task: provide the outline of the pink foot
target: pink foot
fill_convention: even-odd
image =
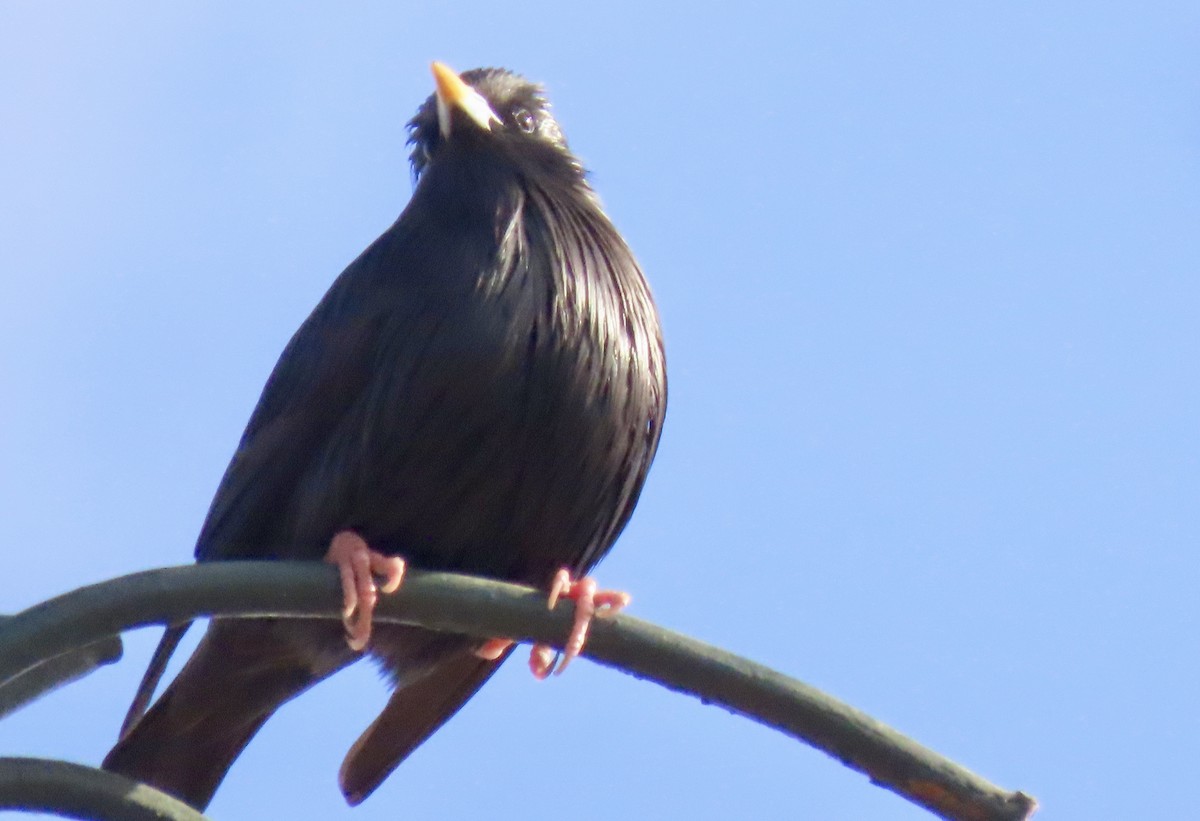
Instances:
[[[607,617],[615,614],[631,602],[631,595],[620,591],[598,590],[596,583],[591,577],[585,577],[573,582],[567,569],[562,569],[555,575],[548,598],[548,608],[553,609],[560,598],[572,599],[576,602],[574,622],[563,649],[561,662],[555,670],[555,661],[559,651],[547,644],[537,644],[530,650],[529,667],[534,676],[540,680],[547,678],[552,672],[557,675],[563,672],[572,659],[578,656],[584,647],[590,622],[593,617]],[[488,640],[474,651],[477,657],[488,660],[498,659],[514,642],[507,639],[496,638]]]
[[[334,536],[323,560],[338,567],[343,591],[343,620],[348,644],[354,651],[361,651],[366,647],[371,634],[372,616],[378,597],[378,592],[391,593],[399,588],[405,571],[405,561],[399,557],[389,556],[371,550],[360,536],[352,531],[341,531]],[[379,575],[382,579],[377,588],[374,576]]]
[[[503,654],[513,643],[512,640],[496,638],[487,640],[486,642],[474,651],[474,654],[481,659],[492,661],[499,659]]]
[[[556,649],[548,645],[538,644],[531,648],[529,660],[529,667],[534,676],[540,680],[544,679],[548,676],[557,653]],[[511,640],[497,638],[488,640],[473,652],[477,657],[487,660],[495,660],[501,657],[513,643]]]
[[[573,626],[564,647],[560,664],[553,670],[553,656],[545,646],[534,646],[529,663],[536,678],[543,679],[552,672],[556,675],[561,675],[572,660],[579,655],[584,646],[592,617],[606,617],[611,616],[630,604],[632,598],[627,592],[608,590],[599,590],[594,579],[586,576],[573,582],[567,569],[563,568],[558,571],[553,581],[548,599],[548,608],[553,609],[560,597],[575,600],[575,614]]]

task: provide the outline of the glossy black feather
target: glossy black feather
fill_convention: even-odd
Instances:
[[[656,449],[666,407],[665,364],[656,310],[637,262],[603,212],[537,87],[504,70],[486,69],[462,75],[486,97],[502,122],[488,132],[463,119],[446,140],[439,131],[432,97],[411,124],[416,190],[399,220],[346,269],[288,344],[266,386],[211,506],[197,544],[197,560],[261,558],[321,559],[334,533],[354,528],[377,550],[402,555],[413,567],[466,572],[543,586],[560,566],[584,573],[606,554],[633,511]],[[474,640],[408,629],[378,629],[369,649],[402,687],[442,663],[466,676],[462,696],[413,719],[401,757],[441,724],[495,669],[454,663]],[[111,752],[105,766],[152,782],[202,807],[222,776],[192,780],[165,773],[159,754],[163,736],[188,720],[179,680]],[[326,626],[274,623],[275,651],[263,650],[262,628],[254,635],[278,682],[252,684],[273,689],[274,706],[355,658],[340,651]],[[211,663],[194,666],[212,688],[249,686],[246,672]],[[237,644],[239,625],[214,625],[204,643]],[[221,775],[253,732],[225,751]],[[394,763],[374,761],[362,768],[385,774]],[[308,638],[320,664],[305,657]]]

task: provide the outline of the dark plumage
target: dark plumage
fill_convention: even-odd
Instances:
[[[659,318],[635,258],[604,213],[538,87],[503,69],[480,69],[460,75],[483,96],[499,121],[482,128],[477,112],[442,105],[432,95],[410,124],[415,191],[401,217],[345,270],[291,340],[271,375],[203,524],[195,552],[198,561],[271,558],[320,560],[336,532],[353,529],[375,550],[404,557],[412,567],[464,572],[545,587],[559,567],[585,573],[609,551],[636,504],[658,443],[667,399]],[[279,705],[360,656],[348,648],[337,622],[214,621],[183,671],[110,752],[103,766],[157,786],[203,809],[245,744]],[[347,756],[340,779],[349,802],[358,803],[466,701],[500,664],[473,656],[479,639],[380,624],[367,647],[397,684],[390,703]]]

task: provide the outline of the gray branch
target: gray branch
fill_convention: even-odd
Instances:
[[[623,614],[593,622],[585,652],[589,658],[758,721],[816,747],[896,793],[946,819],[962,821],[1014,821],[1031,816],[1037,803],[1024,793],[1005,791],[857,710],[809,686],[726,651]],[[0,685],[37,664],[131,628],[208,617],[289,617],[340,618],[341,593],[335,569],[316,562],[246,562],[202,564],[148,571],[85,587],[31,608],[0,625]],[[564,603],[551,612],[546,607],[544,594],[524,587],[455,574],[410,572],[396,595],[382,597],[374,618],[379,621],[398,622],[476,636],[502,636],[560,646],[572,618],[572,606]]]
[[[95,643],[47,660],[0,684],[0,718],[18,710],[26,704],[64,685],[86,676],[101,666],[114,663],[121,658],[123,650],[120,636],[109,636]],[[0,629],[9,617],[0,615]]]
[[[32,758],[0,758],[0,810],[16,810],[30,812],[45,812],[71,818],[106,821],[209,821],[206,817],[181,801],[148,786],[105,771],[66,762]]]

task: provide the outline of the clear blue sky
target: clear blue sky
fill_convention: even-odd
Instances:
[[[1176,818],[1194,814],[1200,614],[1200,318],[1200,8],[1195,3],[821,4],[652,4],[468,3],[367,3],[300,9],[236,3],[4,3],[0,15],[0,513],[3,535],[0,610],[14,611],[73,587],[148,567],[185,563],[218,479],[279,350],[336,274],[399,213],[410,193],[404,124],[431,89],[428,62],[508,66],[547,83],[565,130],[652,281],[665,323],[672,397],[661,451],[635,518],[598,576],[635,594],[634,613],[742,653],[826,689],[1005,786],[1034,792],[1053,819]],[[565,814],[577,819],[698,818],[922,819],[928,816],[808,748],[756,725],[586,662],[561,679],[538,684],[514,663],[359,809],[345,809],[334,780],[344,752],[386,699],[373,669],[361,664],[281,711],[238,762],[210,810],[215,819],[561,818],[572,795],[596,801]],[[158,633],[130,635],[126,660],[0,723],[0,751],[98,762],[109,745]]]

